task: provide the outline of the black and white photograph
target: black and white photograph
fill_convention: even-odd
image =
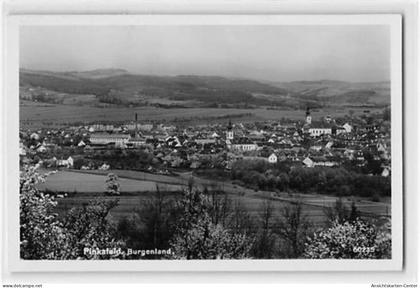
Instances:
[[[334,16],[270,18],[205,18],[157,21],[150,16],[142,22],[81,21],[77,24],[46,22],[19,25],[16,74],[18,98],[19,170],[19,248],[19,260],[73,260],[134,263],[145,261],[174,263],[178,260],[209,260],[226,263],[219,260],[305,260],[305,264],[316,260],[365,261],[375,268],[390,260],[395,268],[401,265],[402,158],[401,128],[401,18],[391,16]]]

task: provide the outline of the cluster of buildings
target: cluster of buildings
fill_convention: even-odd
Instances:
[[[142,149],[153,155],[156,164],[174,168],[180,167],[194,169],[206,167],[230,169],[233,162],[241,159],[266,161],[273,164],[284,161],[291,162],[308,167],[325,166],[330,167],[339,166],[346,161],[351,161],[360,166],[366,165],[366,151],[376,160],[382,162],[383,176],[389,176],[390,166],[390,128],[379,121],[366,125],[358,125],[357,129],[349,122],[338,124],[332,117],[327,116],[320,121],[313,121],[309,109],[307,109],[304,121],[285,125],[270,121],[258,123],[235,123],[193,126],[182,129],[172,125],[140,123],[136,121],[122,125],[98,124],[54,130],[21,131],[21,156],[34,155],[42,159],[46,155],[50,161],[52,156],[66,167],[71,167],[73,158],[98,151],[119,149],[128,150]],[[59,149],[63,150],[58,158],[56,154]]]

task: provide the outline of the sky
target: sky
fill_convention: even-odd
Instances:
[[[96,69],[120,68],[135,74],[174,75],[210,75],[281,82],[304,80],[319,80],[326,79],[358,82],[385,81],[390,80],[390,34],[388,26],[360,26],[356,25],[334,26],[212,26],[22,26],[20,32],[20,68],[55,71],[84,71]]]

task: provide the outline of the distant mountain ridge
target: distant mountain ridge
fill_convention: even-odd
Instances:
[[[381,105],[390,105],[390,81],[368,82],[351,82],[332,80],[317,80],[315,81],[302,81],[280,82],[270,82],[271,85],[287,90],[298,97],[305,98],[315,98],[322,101],[341,103],[369,103]]]
[[[20,85],[23,90],[33,87],[50,91],[46,97],[39,97],[40,101],[50,101],[56,103],[60,103],[65,101],[54,99],[56,93],[64,93],[59,97],[64,98],[68,95],[81,95],[79,100],[86,104],[97,102],[124,105],[144,105],[148,103],[165,103],[164,105],[204,105],[238,105],[300,107],[345,104],[355,104],[388,105],[390,101],[390,82],[358,83],[330,80],[280,82],[268,82],[246,79],[230,78],[218,76],[183,75],[173,76],[137,75],[122,69],[109,68],[86,71],[79,71],[57,72],[20,69]],[[83,95],[89,95],[89,101],[84,100]]]
[[[78,79],[82,78],[87,79],[97,79],[130,74],[127,70],[121,69],[112,68],[102,69],[97,69],[85,71],[76,71],[54,72],[42,70],[34,70],[22,68],[21,67],[20,72],[21,73],[37,74],[54,77],[70,79]]]

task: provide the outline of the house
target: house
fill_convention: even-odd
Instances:
[[[40,138],[40,136],[36,133],[35,132],[30,135],[30,139],[35,140],[39,140]]]
[[[97,168],[100,170],[104,170],[105,171],[110,169],[110,165],[109,165],[105,163],[99,167]]]
[[[382,172],[381,175],[381,176],[386,177],[390,176],[390,169],[387,167],[385,167]]]
[[[352,126],[348,123],[346,123],[341,127],[345,129],[346,133],[351,133],[352,131]]]
[[[21,156],[25,156],[27,152],[26,149],[26,148],[21,141],[19,144],[19,155]]]
[[[377,151],[381,153],[383,153],[387,152],[386,144],[381,142],[378,142],[376,145]]]
[[[325,146],[326,149],[331,149],[334,143],[335,142],[329,141]]]
[[[349,160],[353,160],[355,159],[355,155],[356,151],[353,149],[346,148],[343,153],[343,156],[347,158]]]
[[[318,152],[322,150],[323,146],[319,145],[314,145],[310,147],[310,151],[311,150]]]
[[[278,159],[276,155],[273,153],[268,157],[268,162],[272,164],[273,164],[277,163]]]
[[[355,156],[356,160],[361,161],[365,161],[364,155],[363,151],[355,151]]]
[[[73,167],[74,161],[72,157],[70,157],[72,156],[68,157],[68,159],[61,159],[57,160],[57,164],[55,164],[59,167],[73,168],[71,167]]]
[[[171,136],[166,138],[165,137],[165,141],[168,146],[173,147],[181,147],[182,145],[178,137],[176,136]]]
[[[78,143],[78,147],[82,147],[86,146],[85,142],[82,140]]]
[[[309,168],[313,168],[315,165],[314,166],[314,161],[313,161],[308,157],[306,157],[302,162],[305,166]]]
[[[37,152],[42,153],[46,152],[47,150],[47,149],[44,145],[40,145],[36,150]]]
[[[336,126],[338,127],[333,127],[332,132],[334,133],[332,134],[338,135],[342,134],[347,133],[346,129],[344,127]]]
[[[285,161],[287,160],[287,156],[285,152],[281,152],[279,155],[278,157],[277,155],[278,161]]]

